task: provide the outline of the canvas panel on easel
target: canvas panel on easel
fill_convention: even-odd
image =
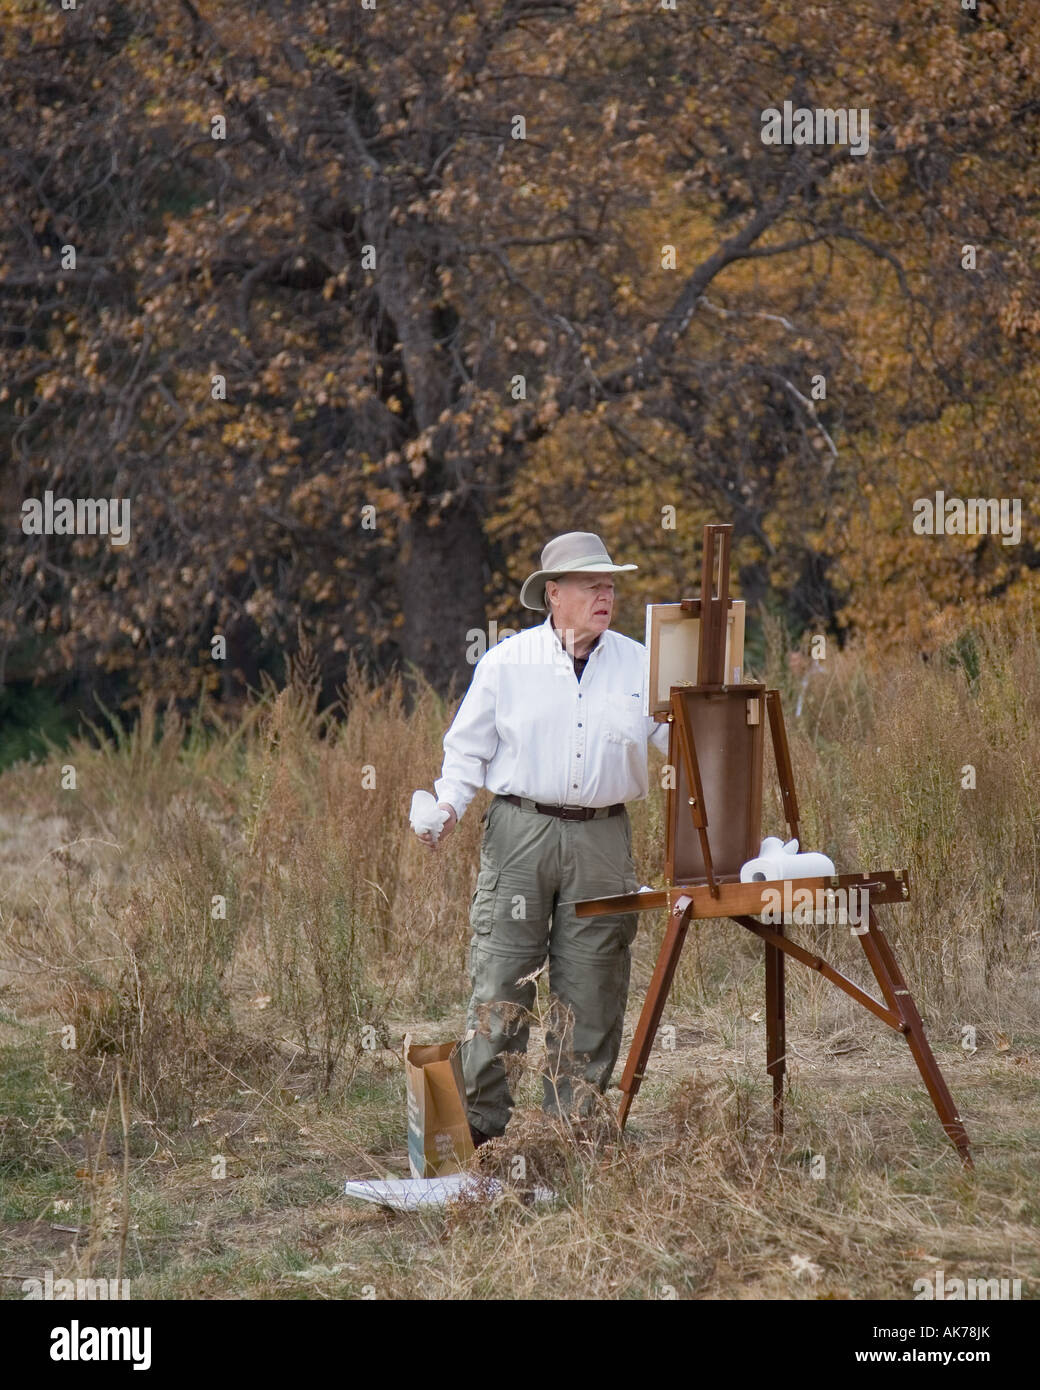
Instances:
[[[698,655],[700,639],[700,602],[695,600],[688,603],[650,604],[646,606],[645,644],[647,654],[643,674],[643,712],[648,716],[668,711],[672,686],[694,687],[698,685]],[[740,600],[730,600],[727,617],[724,684],[742,684],[745,620],[745,603]]]

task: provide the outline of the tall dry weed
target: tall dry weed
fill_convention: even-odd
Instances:
[[[318,710],[316,668],[303,643],[284,690],[269,688],[235,721],[202,706],[189,721],[147,706],[133,731],[102,731],[41,766],[21,765],[2,774],[7,804],[21,808],[0,843],[0,948],[16,965],[10,985],[20,1010],[76,1026],[79,1048],[63,1064],[107,1095],[110,1061],[121,1055],[138,1097],[155,1112],[184,1101],[221,1047],[294,1044],[324,1090],[343,1080],[403,1022],[461,1017],[466,998],[467,917],[487,793],[480,794],[449,841],[433,854],[410,835],[406,814],[413,789],[434,784],[452,711],[430,689],[394,678],[374,687],[355,666],[348,671],[336,709]],[[806,677],[778,629],[770,631],[763,674],[783,691],[806,846],[830,853],[840,868],[908,868],[911,903],[881,911],[934,1038],[957,1038],[965,1021],[993,1032],[1035,1027],[1040,889],[1040,656],[1035,629],[1010,632],[995,625],[960,636],[928,663],[912,652],[872,662],[862,653],[833,651]],[[731,1004],[760,998],[761,948],[747,934],[720,922],[692,932],[673,989],[673,1005],[725,1016]],[[852,1005],[825,982],[793,965],[788,972],[793,1016],[831,1031],[850,1022]],[[643,882],[660,882],[664,798],[655,775],[649,800],[632,807],[634,852]],[[863,978],[862,948],[850,933],[819,927],[806,933],[835,964]],[[660,918],[642,916],[631,999],[636,1002],[663,926]],[[764,832],[784,832],[769,758]],[[62,790],[59,766],[73,763],[78,789]]]

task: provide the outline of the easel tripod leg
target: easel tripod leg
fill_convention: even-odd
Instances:
[[[783,950],[766,943],[765,948],[766,1019],[767,1041],[767,1072],[773,1079],[773,1133],[779,1137],[783,1134],[784,1119],[783,1110],[783,1091],[786,1066],[785,1011],[785,966]],[[782,934],[783,928],[781,924],[775,929]]]
[[[785,984],[785,958],[782,950],[767,943],[765,949],[767,1047],[767,1072],[773,1077],[773,1131],[778,1136],[783,1134],[783,1088],[786,1069]],[[766,704],[782,800],[791,838],[799,838],[799,812],[790,755],[779,690],[767,690]],[[783,923],[776,926],[777,935],[783,935]]]
[[[859,938],[887,1003],[903,1020],[903,1031],[924,1083],[945,1131],[967,1167],[974,1167],[965,1128],[925,1035],[923,1023],[891,948],[879,925],[874,909],[869,908],[869,930]]]
[[[689,914],[693,904],[692,899],[684,895],[678,898],[669,915],[668,924],[648,991],[643,1006],[620,1084],[623,1097],[619,1113],[620,1127],[624,1128],[632,1101],[640,1086],[689,925]]]

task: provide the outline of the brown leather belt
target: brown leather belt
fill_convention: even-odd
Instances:
[[[606,808],[575,808],[547,805],[534,802],[529,799],[510,794],[500,794],[501,799],[523,808],[525,800],[529,807],[540,813],[568,820],[584,821],[596,818],[604,818],[619,815],[625,811],[625,803],[618,803]]]

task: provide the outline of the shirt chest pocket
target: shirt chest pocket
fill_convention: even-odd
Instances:
[[[608,742],[626,745],[637,745],[646,741],[645,718],[642,713],[641,698],[630,694],[606,694],[604,706],[604,730]]]

